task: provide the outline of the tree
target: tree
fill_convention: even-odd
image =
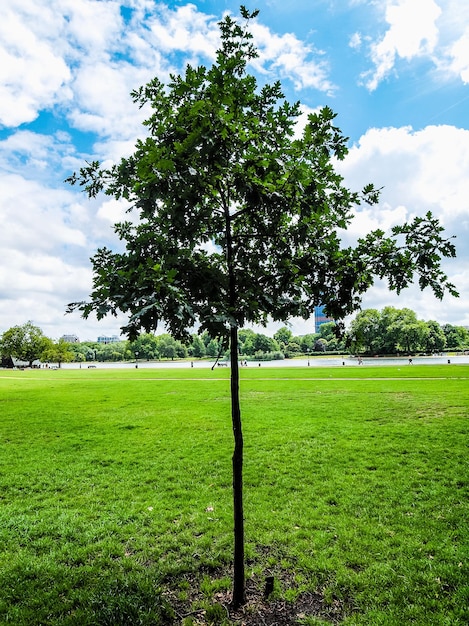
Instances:
[[[57,362],[60,368],[62,363],[71,362],[74,358],[74,354],[71,348],[71,344],[62,338],[55,342],[51,341],[47,347],[43,350],[42,354],[42,358],[48,361]]]
[[[127,349],[127,342],[122,342],[113,342],[106,344],[100,344],[100,348],[98,352],[98,357],[100,361],[108,362],[111,361],[121,361],[125,360]]]
[[[339,339],[338,335],[340,332],[335,322],[327,322],[321,324],[319,330],[319,338],[326,340],[328,349],[331,350],[339,350],[343,348],[343,342]]]
[[[426,322],[427,329],[426,346],[426,350],[429,352],[441,352],[446,346],[446,337],[443,330],[439,324],[435,320],[431,320]]]
[[[239,352],[243,355],[253,355],[255,351],[254,345],[255,339],[256,334],[250,329],[243,329],[239,331],[238,341],[239,339]]]
[[[204,343],[198,334],[193,334],[191,338],[190,353],[192,357],[198,358],[203,358],[206,354],[206,348]]]
[[[158,338],[151,333],[143,333],[129,345],[134,359],[137,353],[140,359],[148,360],[157,359],[159,355]]]
[[[258,88],[255,77],[247,73],[247,65],[258,56],[248,27],[257,14],[241,7],[242,22],[227,16],[220,22],[221,44],[212,68],[188,66],[182,76],[172,76],[167,86],[156,78],[133,93],[135,103],[151,106],[152,114],[144,123],[149,134],[137,142],[134,154],[108,169],[93,161],[67,180],[82,185],[91,198],[103,193],[129,202],[140,221],[119,223],[114,228],[126,247],[122,253],[100,248],[93,258],[93,288],[88,301],[69,304],[69,310],[79,309],[85,318],[94,310],[99,318],[122,311],[130,316],[122,331],[132,339],[142,330],[151,331],[163,320],[169,333],[180,339],[190,337],[189,330],[196,326],[229,346],[231,370],[230,385],[234,448],[232,460],[233,480],[234,538],[233,605],[244,603],[243,438],[239,394],[238,330],[247,324],[266,324],[269,319],[285,323],[291,316],[312,317],[315,305],[324,304],[328,315],[337,320],[356,310],[375,277],[387,278],[391,289],[400,291],[417,275],[421,289],[428,286],[441,298],[446,288],[456,293],[440,266],[441,256],[455,256],[454,245],[442,236],[442,228],[431,214],[394,228],[388,236],[378,229],[359,240],[354,248],[342,245],[338,232],[350,224],[353,209],[363,202],[377,203],[379,193],[369,184],[360,193],[347,190],[333,163],[347,154],[347,140],[334,124],[335,114],[327,107],[309,115],[301,139],[293,136],[301,111],[299,103],[291,104],[284,99],[279,82]]]
[[[4,332],[0,340],[0,350],[3,355],[17,358],[28,363],[29,367],[32,367],[34,361],[40,358],[44,351],[50,346],[50,340],[45,336],[40,328],[34,325],[30,321],[20,326],[15,326]]]
[[[170,334],[166,333],[158,336],[157,339],[158,353],[160,358],[167,358],[172,360],[177,357],[177,353],[176,340]]]
[[[218,356],[220,352],[220,347],[219,343],[217,339],[214,339],[210,340],[206,348],[206,354],[211,357],[215,357],[214,358]]]
[[[83,356],[83,360],[88,362],[91,361],[95,361],[97,356],[98,351],[102,345],[96,342],[95,342],[83,342],[79,344],[72,344],[72,349],[75,353],[80,352]]]
[[[410,353],[417,351],[425,342],[425,337],[427,330],[424,323],[418,321],[415,312],[407,308],[399,310],[394,308],[392,312],[392,321],[387,327],[387,336],[393,339],[387,343],[392,343],[396,351],[400,352],[404,351]],[[393,308],[389,306],[385,311]]]
[[[315,343],[319,335],[311,333],[293,339],[295,342],[299,342],[302,351],[306,353],[313,351]]]
[[[274,337],[278,344],[280,349],[284,349],[293,339],[293,335],[292,331],[288,328],[284,326],[275,332]]]
[[[297,354],[301,353],[301,347],[299,343],[298,344],[295,340],[291,340],[289,344],[283,348],[287,353],[287,355],[293,354]]]
[[[349,340],[356,352],[364,350],[371,354],[377,351],[380,341],[380,323],[381,315],[379,311],[375,309],[368,309],[360,311],[352,322],[349,329],[348,334]]]
[[[324,338],[321,338],[317,339],[314,345],[314,351],[317,352],[326,352],[328,343],[327,340],[323,339]]]
[[[273,339],[264,334],[259,333],[255,335],[254,342],[254,348],[255,352],[265,352],[263,353],[271,352],[280,350],[278,344],[275,339]]]
[[[469,331],[465,328],[461,326],[456,326],[449,324],[445,324],[442,328],[445,335],[448,348],[459,349],[469,346]]]

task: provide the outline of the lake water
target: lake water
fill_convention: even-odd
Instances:
[[[258,367],[272,368],[279,367],[336,367],[385,366],[393,365],[400,366],[411,366],[408,357],[362,357],[362,365],[358,365],[358,358],[345,356],[343,357],[318,357],[269,361],[248,361],[247,368]],[[213,367],[213,361],[194,361],[192,367],[190,361],[174,361],[154,362],[138,361],[138,368],[152,369],[156,368],[185,369],[191,368],[206,369]],[[412,364],[418,365],[453,364],[469,364],[469,354],[457,356],[444,354],[436,356],[412,357]],[[94,365],[98,368],[135,368],[135,362],[129,363],[96,362],[92,363],[82,363],[80,368],[85,369]],[[73,363],[62,364],[63,369],[79,369],[81,364]],[[217,370],[225,366],[218,365]]]

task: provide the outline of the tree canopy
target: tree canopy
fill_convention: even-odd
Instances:
[[[362,310],[351,323],[347,333],[349,345],[358,352],[364,351],[373,354],[395,354],[400,352],[413,353],[418,351],[439,352],[448,347],[457,347],[452,343],[448,345],[444,330],[437,322],[432,320],[428,321],[418,320],[415,312],[407,308],[399,309],[389,306],[380,311],[373,309]]]
[[[264,323],[270,318],[283,321],[292,316],[311,317],[315,305],[324,304],[329,315],[338,320],[357,309],[363,293],[372,285],[375,276],[388,279],[390,288],[399,291],[417,276],[420,287],[430,286],[439,298],[445,290],[456,293],[439,266],[440,257],[456,255],[451,241],[442,237],[442,227],[430,213],[393,229],[389,237],[379,230],[369,233],[353,247],[343,246],[338,232],[349,225],[355,208],[362,202],[377,202],[379,196],[371,183],[358,193],[345,188],[342,177],[334,171],[333,159],[343,159],[347,152],[347,139],[334,124],[335,114],[327,107],[309,116],[301,139],[293,136],[300,113],[299,103],[291,104],[284,99],[279,82],[258,88],[255,78],[246,72],[247,64],[257,56],[248,28],[228,16],[220,23],[222,44],[212,68],[188,66],[184,76],[173,76],[168,86],[156,79],[133,93],[135,103],[152,107],[152,115],[144,122],[149,136],[137,142],[135,153],[107,170],[94,161],[68,180],[82,184],[91,197],[101,192],[128,200],[139,216],[138,224],[125,221],[114,228],[127,247],[123,254],[100,248],[93,259],[94,288],[89,302],[77,304],[86,316],[94,309],[99,317],[120,311],[129,313],[129,323],[123,330],[133,339],[141,329],[152,330],[162,321],[176,338],[187,336],[187,329],[197,324],[214,336],[228,336],[229,326]],[[242,12],[247,20],[255,15]]]
[[[13,357],[26,362],[31,367],[34,361],[40,358],[45,350],[50,346],[51,342],[44,334],[42,330],[30,321],[24,324],[12,327],[3,333],[0,340],[0,352],[5,356]]]
[[[54,341],[49,340],[49,344],[44,350],[41,356],[45,360],[56,362],[60,365],[74,360],[74,353],[71,349],[71,344],[61,337],[60,339],[54,342]]]

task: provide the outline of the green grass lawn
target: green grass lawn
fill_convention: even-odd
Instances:
[[[183,601],[198,574],[208,602],[230,583],[225,573],[232,554],[231,431],[228,369],[127,369],[123,370],[0,371],[0,625],[104,625],[169,624],[173,613],[167,590]],[[304,592],[316,593],[322,607],[319,616],[303,615],[298,624],[437,625],[459,626],[469,624],[469,421],[469,365],[423,366],[406,367],[242,368],[241,395],[245,442],[245,498],[247,575],[254,580],[270,574],[276,577],[275,596],[291,601]]]

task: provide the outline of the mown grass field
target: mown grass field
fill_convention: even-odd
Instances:
[[[0,625],[119,625],[179,623],[171,599],[188,599],[197,574],[206,606],[216,600],[216,592],[230,586],[226,571],[232,554],[231,432],[228,370],[142,369],[121,370],[0,371]],[[241,395],[245,442],[245,498],[247,574],[251,579],[276,576],[275,596],[291,602],[305,590],[317,594],[321,611],[316,615],[301,613],[298,624],[436,625],[461,626],[469,623],[469,365],[427,366],[402,367],[241,369]]]

